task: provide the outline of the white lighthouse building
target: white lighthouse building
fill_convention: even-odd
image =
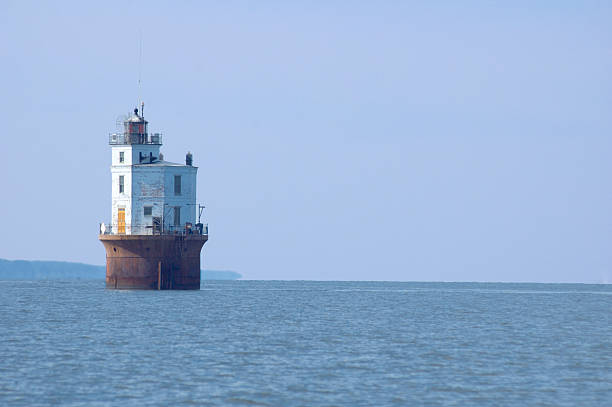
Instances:
[[[196,227],[196,183],[197,167],[193,167],[191,154],[187,153],[185,165],[165,161],[160,153],[163,137],[158,133],[148,134],[148,123],[138,109],[134,109],[134,114],[125,121],[123,134],[111,134],[109,140],[112,150],[112,205],[111,234],[147,235],[171,232],[182,232],[187,228]]]
[[[118,289],[199,289],[201,277],[200,251],[208,238],[208,227],[199,222],[202,205],[196,205],[196,183],[197,167],[193,166],[192,154],[187,153],[184,165],[163,160],[160,150],[163,138],[159,133],[149,134],[148,123],[138,109],[134,109],[134,114],[123,122],[123,133],[110,135],[109,142],[112,152],[112,191],[111,220],[109,224],[101,223],[99,239],[106,249],[106,287]],[[199,220],[196,224],[196,211]]]

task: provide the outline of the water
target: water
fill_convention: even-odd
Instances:
[[[466,405],[500,406],[529,405],[580,406],[612,406],[612,285],[593,285],[329,282],[206,281],[197,292],[105,291],[102,281],[0,281],[0,405],[175,406],[187,405],[354,406]]]

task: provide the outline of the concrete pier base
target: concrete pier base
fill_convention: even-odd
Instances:
[[[106,287],[112,289],[142,289],[165,290],[169,289],[188,290],[200,290],[200,252],[207,239],[207,235],[189,234],[182,235],[100,235],[99,239],[104,245],[106,252]]]

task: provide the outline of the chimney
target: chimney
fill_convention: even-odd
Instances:
[[[189,151],[186,155],[186,165],[191,166],[192,166],[193,161],[193,157],[191,153]]]

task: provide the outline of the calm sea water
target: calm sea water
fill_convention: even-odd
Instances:
[[[470,405],[511,406],[534,405],[569,406],[612,406],[612,285],[331,282],[206,281],[197,292],[106,291],[103,281],[0,281],[0,405],[177,406],[185,405],[354,406]]]

